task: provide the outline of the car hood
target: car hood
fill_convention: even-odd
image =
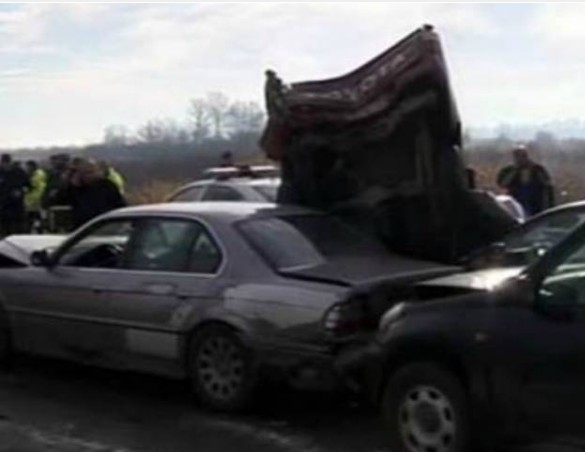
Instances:
[[[458,267],[445,265],[398,256],[373,256],[332,259],[322,264],[314,266],[290,269],[279,271],[282,275],[293,278],[335,284],[354,288],[365,289],[382,284],[390,284],[394,286],[401,286],[424,280],[452,274],[462,270]]]
[[[39,250],[58,247],[65,240],[67,236],[63,235],[12,235],[0,241],[0,256],[5,259],[8,263],[20,265],[30,265],[30,257],[33,252]]]
[[[506,281],[519,275],[524,269],[524,267],[515,267],[513,268],[495,268],[454,274],[447,276],[429,280],[419,283],[417,287],[423,289],[436,288],[451,289],[465,291],[491,291],[499,287]]]

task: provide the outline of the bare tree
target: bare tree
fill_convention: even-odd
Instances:
[[[220,92],[211,92],[206,95],[206,100],[207,106],[213,127],[214,137],[219,138],[223,137],[224,129],[224,124],[229,107],[229,98],[224,94]]]
[[[227,122],[231,136],[236,136],[241,134],[256,133],[260,131],[264,117],[263,112],[260,107],[256,102],[245,102],[237,101],[231,105],[227,113]]]
[[[111,146],[121,146],[126,145],[130,143],[130,137],[129,132],[126,126],[120,125],[110,125],[104,129],[104,133],[103,140],[104,144]]]
[[[191,99],[189,113],[189,117],[192,129],[192,136],[195,143],[199,144],[209,136],[210,128],[210,123],[211,117],[209,108],[206,100],[202,98]]]
[[[148,143],[161,143],[176,144],[184,142],[186,132],[173,120],[166,120],[155,119],[147,122],[146,124],[139,128],[136,135],[139,142]]]

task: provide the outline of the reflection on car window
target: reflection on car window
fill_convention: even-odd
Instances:
[[[221,253],[217,245],[206,230],[201,228],[194,242],[190,258],[188,271],[193,273],[208,274],[216,273],[221,263],[222,258]]]
[[[559,242],[578,226],[582,224],[585,220],[585,211],[568,210],[544,217],[538,220],[508,237],[505,242],[507,251],[511,251],[526,248],[538,248],[544,251],[549,249]]]
[[[113,220],[101,224],[92,230],[69,248],[61,257],[59,261],[61,265],[78,267],[97,268],[120,268],[123,254],[124,255],[130,237],[134,231],[135,226],[132,221],[126,220]]]
[[[125,259],[124,267],[135,270],[166,271],[185,271],[186,265],[189,255],[189,249],[198,231],[199,226],[195,223],[189,221],[173,220],[144,220],[132,238],[127,255]]]
[[[249,221],[240,224],[240,230],[251,243],[268,261],[275,268],[281,270],[297,267],[313,266],[318,265],[330,259],[347,257],[385,255],[385,251],[382,245],[375,240],[364,235],[354,230],[340,221],[326,215],[292,215],[276,218],[268,218]]]

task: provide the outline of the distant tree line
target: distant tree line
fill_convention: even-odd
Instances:
[[[236,158],[243,162],[261,161],[263,157],[258,142],[265,119],[264,111],[256,102],[233,100],[221,92],[210,92],[204,96],[190,99],[184,118],[178,120],[154,118],[134,130],[124,125],[111,125],[105,128],[102,142],[83,147],[58,147],[20,150],[14,157],[21,160],[29,159],[46,160],[50,154],[66,153],[110,161],[124,173],[130,188],[144,192],[152,191],[153,184],[163,186],[167,190],[180,183],[200,177],[204,169],[217,164],[222,153],[230,150]],[[558,138],[547,131],[539,131],[530,139],[522,142],[527,145],[535,159],[545,165],[552,174],[560,202],[585,198],[585,138]],[[504,131],[497,137],[479,139],[473,136],[473,132],[465,131],[463,153],[467,164],[477,170],[479,186],[495,191],[495,176],[499,168],[509,163],[511,150],[518,140],[508,137]],[[162,193],[155,196],[145,194],[142,199],[161,199]]]
[[[204,169],[217,164],[222,153],[228,151],[232,152],[235,158],[245,160],[256,158],[260,153],[258,142],[265,118],[263,110],[256,102],[231,99],[222,92],[209,92],[204,96],[191,99],[184,118],[178,120],[153,118],[133,131],[125,125],[109,125],[104,129],[102,142],[82,147],[57,147],[19,150],[16,155],[18,159],[46,160],[51,154],[67,153],[72,155],[110,161],[124,173],[130,187],[140,187],[159,180],[177,183],[199,177]]]

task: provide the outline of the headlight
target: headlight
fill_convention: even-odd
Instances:
[[[389,327],[392,324],[396,322],[403,317],[405,310],[405,301],[397,304],[385,313],[382,317],[379,323],[379,331],[382,331]]]

